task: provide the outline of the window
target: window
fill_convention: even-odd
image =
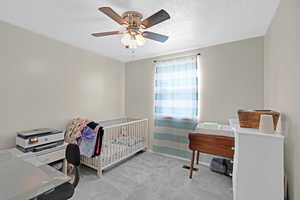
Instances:
[[[181,119],[187,119],[196,120],[198,117],[198,77],[197,56],[193,56],[191,57],[187,57],[157,62],[155,72],[155,118],[158,119],[164,118]]]
[[[185,158],[191,158],[191,153],[188,147],[188,133],[194,129],[197,124],[199,112],[198,105],[198,74],[197,56],[188,57],[157,62],[155,70],[155,111],[154,109],[155,120],[152,144],[152,150],[155,152],[162,153]]]

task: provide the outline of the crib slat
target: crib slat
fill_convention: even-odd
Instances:
[[[140,122],[136,124],[137,128],[136,144],[136,148],[140,148],[140,142],[141,144],[140,139]]]
[[[133,140],[132,143],[133,141],[133,146],[132,144],[133,148],[133,151],[136,151],[137,149],[137,145],[136,141],[138,132],[136,126],[137,128],[138,124],[139,123],[134,124],[133,131],[133,138],[132,136]]]

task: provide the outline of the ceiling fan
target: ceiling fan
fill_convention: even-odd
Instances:
[[[146,42],[145,38],[153,40],[164,43],[168,38],[168,36],[152,32],[146,31],[141,31],[148,28],[149,28],[166,20],[170,19],[170,15],[163,9],[154,14],[146,19],[142,20],[143,16],[141,13],[134,11],[130,11],[126,12],[121,16],[115,12],[112,8],[108,7],[103,7],[99,8],[99,12],[100,11],[115,21],[122,26],[126,27],[126,30],[122,31],[116,31],[97,33],[91,34],[96,37],[100,37],[112,35],[124,34],[120,42],[127,48],[137,48],[138,46],[142,46]]]

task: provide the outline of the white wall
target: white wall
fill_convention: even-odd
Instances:
[[[296,200],[300,199],[300,192],[299,188],[300,182],[300,108],[299,104],[300,102],[300,59],[299,55],[300,49],[300,11],[300,0],[282,0],[270,27],[265,37],[265,107],[281,111],[284,115],[283,123],[284,131],[286,136],[285,155],[285,165],[289,181],[289,194],[291,200]]]
[[[252,109],[256,109],[263,108],[264,102],[263,71],[263,37],[250,39],[224,44],[196,50],[179,54],[164,56],[157,58],[147,59],[126,63],[126,115],[131,116],[146,117],[150,119],[150,132],[152,132],[153,124],[153,93],[154,59],[161,59],[169,57],[201,53],[201,64],[202,78],[201,82],[202,86],[201,93],[201,108],[200,115],[202,121],[217,121],[221,123],[227,123],[228,118],[236,117],[236,112],[239,108]]]
[[[108,119],[119,117],[124,115],[124,93],[125,75],[124,64],[69,45],[64,44],[16,27],[0,22],[0,106],[0,148],[12,147],[15,143],[15,132],[20,130],[44,127],[49,127],[63,129],[69,119],[80,116],[95,120]]]

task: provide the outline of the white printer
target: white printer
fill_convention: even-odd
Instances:
[[[64,143],[64,132],[58,130],[46,128],[39,128],[41,129],[36,129],[18,132],[17,133],[16,140],[16,144],[17,148],[24,152],[28,152],[30,151],[35,152],[50,148],[55,147]]]

